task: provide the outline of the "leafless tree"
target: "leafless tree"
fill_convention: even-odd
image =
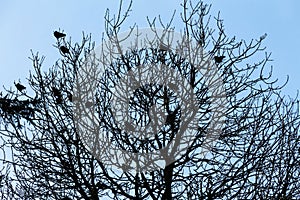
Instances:
[[[1,129],[2,149],[7,151],[1,161],[3,165],[0,190],[3,199],[100,199],[107,197],[115,199],[300,199],[300,168],[299,101],[284,97],[280,91],[283,86],[278,86],[272,75],[272,68],[268,70],[271,54],[265,53],[265,49],[262,45],[265,35],[256,40],[246,41],[239,41],[226,35],[223,22],[218,15],[212,21],[209,15],[210,6],[200,1],[191,2],[183,0],[181,16],[185,38],[195,41],[195,46],[187,51],[190,56],[194,52],[205,52],[202,57],[213,62],[221,77],[227,100],[224,124],[210,151],[204,156],[200,153],[211,125],[212,109],[212,98],[217,98],[209,92],[204,77],[188,57],[184,57],[160,43],[149,48],[134,49],[118,56],[106,63],[104,75],[99,79],[93,102],[85,102],[86,107],[91,108],[106,136],[113,145],[128,152],[151,152],[165,148],[169,148],[168,144],[181,133],[183,110],[175,93],[177,86],[157,84],[146,84],[136,89],[130,99],[128,111],[133,120],[129,122],[126,130],[135,125],[145,126],[153,120],[149,115],[154,104],[159,104],[166,114],[163,127],[151,137],[144,139],[133,138],[128,132],[121,129],[114,118],[112,99],[114,88],[118,86],[120,78],[136,67],[152,63],[165,66],[176,71],[187,80],[194,93],[200,113],[193,139],[183,155],[175,158],[162,169],[136,172],[126,170],[118,172],[112,167],[108,166],[88,149],[75,124],[73,109],[80,103],[74,91],[78,74],[95,48],[90,36],[83,35],[82,43],[73,44],[63,32],[57,39],[56,47],[61,53],[61,58],[45,73],[42,68],[44,58],[32,52],[33,69],[28,80],[28,86],[22,90],[9,88],[0,98]],[[130,14],[131,4],[123,13],[121,0],[118,15],[111,16],[108,9],[105,18],[106,25],[105,32],[109,41],[117,38],[121,26]],[[152,20],[148,19],[149,27],[155,32],[157,25],[166,30],[172,30],[172,21],[165,25],[160,18]],[[131,27],[130,33],[135,34],[136,27]]]

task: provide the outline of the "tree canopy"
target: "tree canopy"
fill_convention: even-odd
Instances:
[[[15,83],[15,88],[4,90],[0,98],[1,146],[4,156],[0,159],[3,164],[0,193],[5,199],[101,199],[105,197],[113,199],[289,199],[300,198],[300,186],[299,103],[297,99],[287,98],[280,91],[282,87],[272,78],[271,54],[266,52],[263,44],[266,34],[249,42],[226,35],[223,22],[218,15],[212,19],[209,14],[210,6],[201,1],[194,2],[185,0],[181,4],[182,40],[177,42],[176,48],[172,48],[157,36],[155,43],[146,42],[148,48],[134,48],[129,51],[119,51],[123,42],[120,38],[120,28],[131,12],[131,4],[124,10],[121,0],[118,14],[112,16],[108,9],[105,18],[105,40],[114,47],[102,45],[100,49],[116,50],[116,55],[109,52],[102,57],[100,62],[104,70],[102,76],[97,78],[97,65],[91,66],[86,63],[97,51],[90,35],[83,34],[82,42],[73,44],[65,33],[55,31],[56,47],[62,57],[47,71],[42,70],[44,57],[32,52],[31,58],[33,69],[26,84]],[[90,133],[86,139],[78,124],[78,113],[81,120],[88,111],[93,115],[94,130],[101,132],[110,145],[134,155],[149,154],[160,151],[166,160],[166,164],[149,170],[132,170],[114,160],[111,165],[100,159],[103,147],[96,141],[100,138],[95,137],[89,142]],[[139,81],[139,77],[133,72],[145,69],[151,65],[155,75],[165,72],[172,81],[163,84],[151,76],[152,82],[138,85],[132,93],[126,93],[127,84]],[[150,31],[159,36],[158,28],[164,33],[175,31],[171,21],[165,24],[159,17],[152,20],[148,19]],[[175,153],[183,139],[182,135],[193,120],[193,140],[188,140],[182,155]],[[146,127],[150,124],[162,124],[162,127],[151,126],[148,136],[144,138],[131,134],[137,126]],[[128,36],[135,36],[138,43],[138,26],[129,27]],[[115,109],[116,105],[125,112],[119,115],[124,117],[121,125],[117,120]],[[91,80],[87,75],[82,77],[82,71],[96,76],[96,84],[88,88]],[[124,101],[112,103],[120,91],[126,94]],[[92,98],[80,94],[83,87],[92,92]],[[204,155],[203,148],[207,143],[207,138],[211,139],[208,150]],[[173,71],[185,79],[172,79]],[[190,106],[190,95],[194,97],[196,103]],[[104,158],[112,158],[120,156],[112,153]],[[184,80],[189,85],[186,90],[183,86]],[[216,139],[210,134],[218,131]],[[222,86],[225,96],[219,90]],[[155,66],[160,66],[159,70],[155,71]],[[201,65],[205,71],[198,70]],[[129,80],[124,81],[127,75]]]

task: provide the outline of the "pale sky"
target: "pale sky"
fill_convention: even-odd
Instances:
[[[101,35],[104,30],[103,19],[106,8],[110,8],[113,12],[119,4],[117,0],[111,1],[90,0],[84,1],[76,1],[66,0],[62,1],[54,0],[45,0],[41,1],[31,0],[22,1],[10,0],[1,0],[0,5],[0,73],[0,83],[2,91],[2,85],[9,86],[13,86],[13,81],[20,79],[24,83],[29,71],[33,69],[29,59],[30,53],[30,48],[34,51],[46,56],[44,67],[46,68],[53,65],[60,55],[52,45],[56,43],[53,34],[53,30],[63,29],[72,40],[79,42],[83,31],[87,34],[92,32],[92,37],[96,44],[100,43]],[[296,0],[226,0],[207,0],[206,3],[212,3],[212,16],[221,10],[221,16],[224,20],[225,30],[230,37],[237,36],[238,39],[245,39],[249,41],[253,38],[258,38],[265,33],[269,34],[264,43],[268,52],[272,52],[274,71],[274,79],[279,78],[279,83],[283,83],[289,74],[290,80],[287,86],[284,90],[284,94],[295,96],[297,91],[300,87],[300,80],[298,77],[299,69],[300,25],[299,27],[300,11],[300,1]],[[134,0],[131,15],[123,27],[124,31],[135,22],[141,27],[147,26],[146,16],[152,18],[160,14],[165,22],[169,20],[175,8],[178,16],[181,11],[180,0]],[[129,1],[124,0],[126,5]]]
[[[103,0],[85,0],[87,1],[65,0],[61,1],[55,0],[0,0],[0,91],[4,90],[2,85],[14,87],[13,81],[20,79],[23,84],[29,74],[29,70],[33,70],[31,62],[28,58],[31,54],[30,50],[32,50],[46,56],[44,64],[45,69],[53,65],[60,56],[57,50],[53,46],[56,40],[53,36],[53,30],[63,29],[68,38],[72,37],[73,42],[80,42],[83,30],[86,34],[92,33],[92,37],[96,44],[100,44],[101,37],[104,30],[104,16],[106,8],[110,8],[113,14],[119,4],[118,0],[105,1]],[[204,2],[212,3],[211,15],[216,15],[219,10],[221,12],[221,16],[224,20],[225,30],[230,37],[237,36],[238,39],[245,39],[248,41],[253,38],[258,38],[265,33],[269,34],[264,43],[268,52],[272,52],[274,70],[273,79],[278,78],[280,83],[283,83],[289,74],[289,83],[283,91],[284,94],[295,96],[298,89],[300,89],[300,80],[298,76],[300,72],[300,21],[300,0],[204,0]],[[141,27],[147,27],[146,15],[152,18],[161,14],[164,21],[167,22],[173,14],[175,8],[177,11],[177,16],[181,11],[180,4],[181,0],[133,0],[133,8],[130,16],[122,28],[125,32],[129,26],[136,22]],[[126,5],[129,1],[124,0]]]

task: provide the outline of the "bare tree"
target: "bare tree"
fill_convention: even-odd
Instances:
[[[1,159],[5,166],[11,166],[10,170],[3,170],[6,174],[1,180],[1,195],[6,198],[35,199],[100,199],[107,196],[113,199],[294,199],[300,198],[300,181],[299,104],[298,100],[284,98],[280,92],[282,86],[278,86],[272,79],[272,70],[267,70],[271,54],[265,53],[265,49],[262,45],[265,35],[249,42],[228,37],[225,33],[223,23],[219,16],[214,18],[215,29],[209,17],[209,6],[200,1],[195,3],[184,0],[182,5],[183,38],[194,41],[195,46],[182,47],[181,55],[160,41],[149,48],[133,49],[129,52],[120,53],[110,61],[105,63],[105,73],[98,81],[92,102],[79,100],[74,91],[77,86],[79,71],[83,69],[95,48],[90,36],[83,35],[82,43],[71,44],[64,33],[56,34],[57,41],[56,46],[61,53],[61,58],[47,72],[43,72],[42,66],[44,58],[32,53],[33,71],[28,79],[27,87],[6,90],[6,94],[0,97],[1,125],[1,134],[3,148],[11,148],[12,158]],[[168,145],[182,133],[184,110],[177,98],[178,86],[148,83],[137,88],[129,99],[128,113],[131,117],[131,122],[124,119],[125,131],[118,124],[114,115],[112,100],[115,90],[120,84],[120,79],[132,70],[150,63],[154,63],[174,70],[187,80],[197,101],[196,107],[201,114],[197,116],[197,122],[193,139],[183,153],[178,157],[168,152],[178,147]],[[73,110],[82,103],[96,115],[96,121],[111,144],[127,152],[139,153],[152,152],[165,148],[171,161],[166,166],[148,171],[117,171],[112,167],[106,165],[95,153],[90,151],[78,130]],[[220,132],[206,156],[201,153],[211,126],[213,99],[218,98],[209,91],[205,77],[197,68],[195,62],[191,62],[193,53],[200,53],[204,60],[209,60],[220,74],[226,96],[225,113],[225,120]],[[137,125],[146,126],[156,119],[150,116],[154,105],[159,105],[165,113],[164,124],[157,132],[152,132],[153,136],[144,139],[134,138],[129,131]],[[106,26],[105,30],[108,41],[114,41],[117,47],[122,42],[118,40],[120,27],[129,15],[132,4],[122,13],[122,0],[118,14],[112,17],[107,10],[105,18]],[[149,21],[149,27],[156,33],[156,25],[161,26],[166,32],[172,29],[172,21],[164,25],[160,18]],[[250,58],[256,58],[260,55],[260,60],[252,64]],[[128,33],[135,35],[136,28],[132,27]],[[28,89],[33,91],[33,95],[29,95]],[[182,50],[187,53],[182,57]]]

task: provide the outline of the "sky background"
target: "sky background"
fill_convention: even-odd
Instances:
[[[69,0],[60,1],[56,0],[45,0],[41,1],[33,0],[18,1],[14,0],[1,0],[0,6],[0,91],[3,90],[2,86],[13,87],[13,81],[21,79],[21,82],[24,83],[29,74],[29,70],[33,69],[31,61],[28,58],[31,54],[30,50],[46,56],[44,64],[45,69],[52,66],[56,60],[61,57],[57,49],[52,46],[56,41],[52,34],[54,30],[62,29],[66,33],[68,38],[71,37],[73,42],[80,42],[82,37],[82,32],[91,33],[96,45],[100,44],[102,33],[104,30],[104,16],[106,8],[110,9],[114,14],[119,4],[118,0],[107,1],[99,0],[73,1]],[[284,83],[288,75],[290,77],[289,82],[283,92],[287,95],[295,96],[300,85],[300,80],[298,77],[300,70],[300,57],[299,53],[300,41],[300,25],[299,21],[300,17],[300,1],[298,0],[226,0],[207,0],[206,3],[212,3],[211,15],[215,16],[219,10],[221,13],[221,18],[224,19],[225,31],[229,37],[235,36],[239,39],[245,39],[249,41],[253,38],[258,38],[265,33],[269,34],[264,43],[268,52],[272,52],[274,71],[273,77],[279,79],[279,83]],[[152,18],[161,14],[164,21],[168,22],[174,10],[177,9],[177,17],[181,11],[180,0],[133,0],[132,12],[123,27],[124,32],[131,25],[136,22],[141,27],[147,27],[146,15]],[[124,0],[125,6],[130,1]]]
[[[61,56],[54,46],[56,40],[53,36],[53,31],[61,29],[66,33],[68,38],[71,37],[73,42],[80,42],[82,37],[82,32],[91,33],[96,45],[100,44],[102,33],[104,30],[104,14],[108,7],[114,14],[119,4],[118,0],[105,1],[103,0],[65,0],[61,1],[55,0],[0,0],[0,91],[3,90],[3,84],[8,88],[13,87],[13,80],[20,80],[24,84],[29,74],[29,70],[33,69],[31,61],[27,58],[31,55],[30,49],[46,57],[44,64],[45,69],[52,66]],[[283,89],[283,93],[294,97],[300,87],[300,80],[298,76],[300,72],[300,11],[300,0],[204,0],[204,2],[212,3],[211,15],[215,16],[220,10],[221,18],[224,19],[225,31],[229,37],[235,36],[239,39],[244,39],[249,42],[252,38],[258,38],[265,33],[269,34],[264,43],[268,52],[272,52],[274,71],[273,77],[279,79],[279,83],[284,83],[288,75],[289,77],[289,84]],[[129,26],[136,23],[141,27],[147,27],[146,15],[152,18],[161,14],[164,21],[167,23],[176,8],[178,16],[181,11],[180,4],[182,0],[133,0],[133,7],[130,16],[124,25],[122,30],[126,31]],[[128,4],[129,0],[124,0],[125,4]]]

